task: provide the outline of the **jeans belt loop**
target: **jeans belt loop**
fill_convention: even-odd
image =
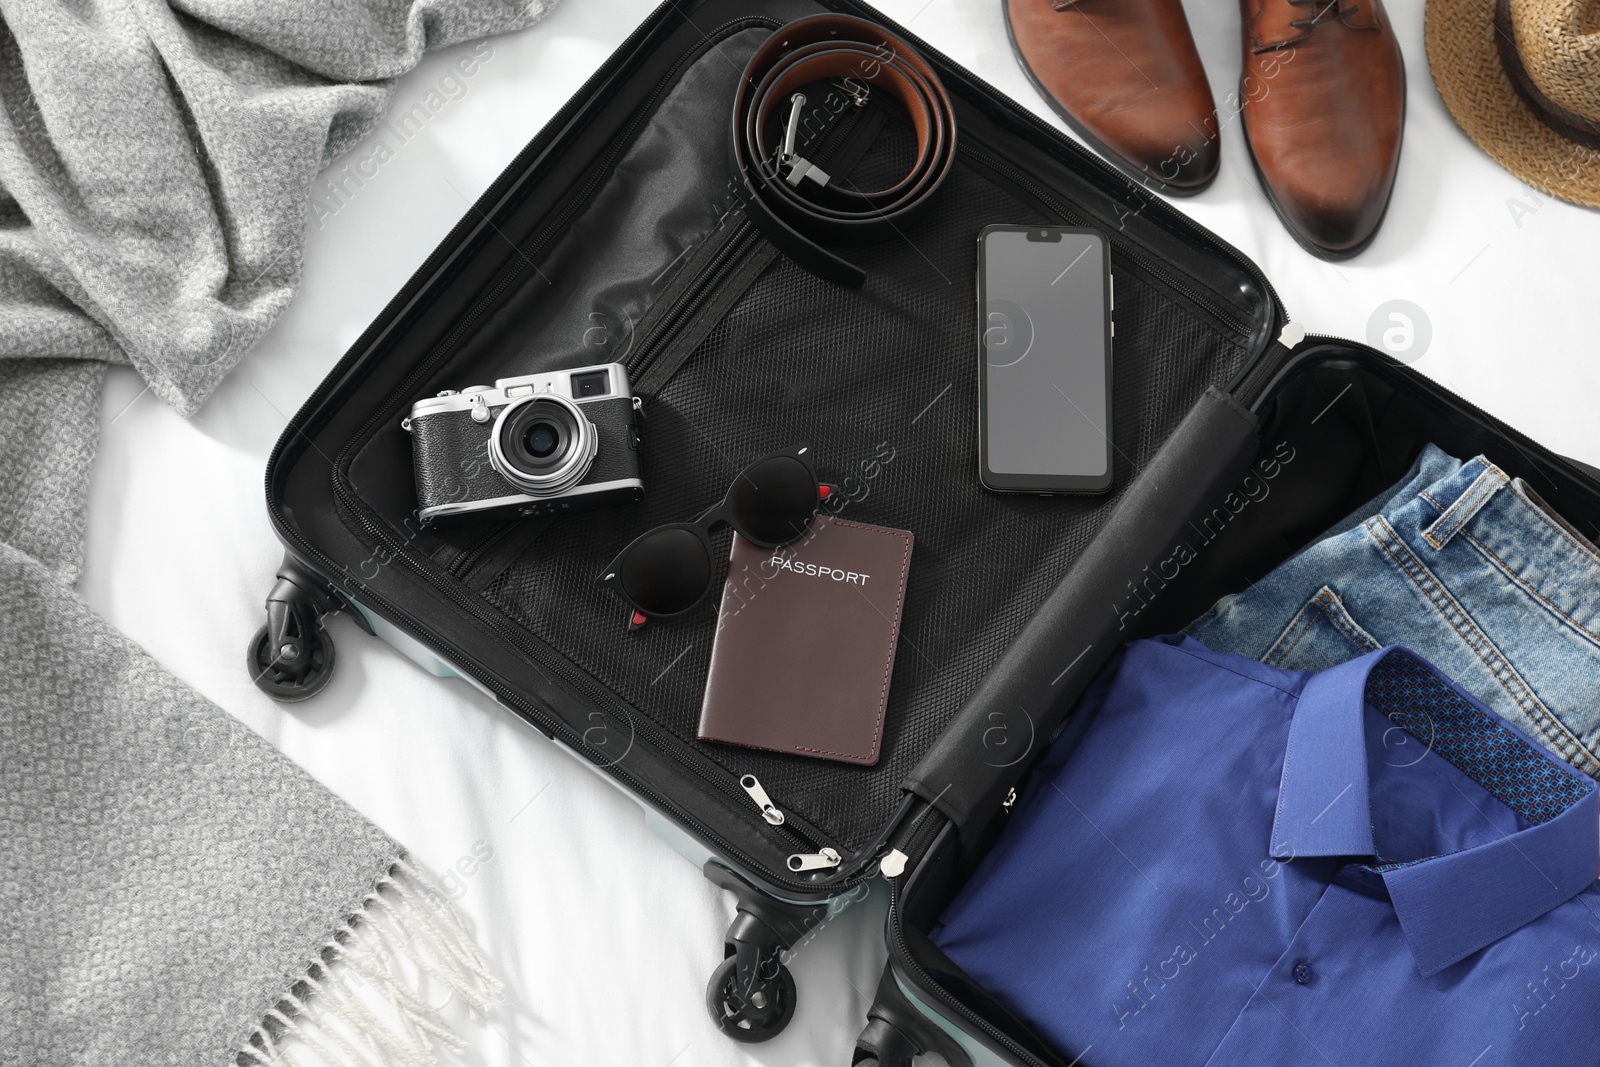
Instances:
[[[1478,512],[1497,492],[1508,484],[1508,476],[1496,466],[1489,463],[1479,475],[1435,521],[1423,530],[1423,536],[1434,549],[1443,549],[1450,541]]]

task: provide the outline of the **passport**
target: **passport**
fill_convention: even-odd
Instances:
[[[766,550],[734,534],[698,730],[699,739],[870,766],[878,762],[914,538],[910,532],[855,522],[824,514],[816,517],[804,537],[789,546]]]

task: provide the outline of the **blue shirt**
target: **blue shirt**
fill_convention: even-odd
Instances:
[[[1061,1050],[1091,1065],[1456,1065],[1594,1064],[1600,1057],[1600,813],[1594,781],[1561,763],[1411,652],[1388,647],[1318,674],[1285,671],[1176,637],[1131,643],[1091,687],[1073,724],[1033,774],[1002,836],[942,918],[933,938],[951,959]]]

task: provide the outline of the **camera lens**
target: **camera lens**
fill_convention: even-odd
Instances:
[[[555,427],[544,421],[530,426],[523,436],[524,447],[533,456],[541,459],[546,458],[554,452],[560,440],[559,434]]]
[[[516,489],[531,496],[552,496],[565,492],[584,478],[598,449],[597,433],[588,419],[570,399],[552,394],[541,394],[516,400],[501,410],[487,444],[492,468]]]

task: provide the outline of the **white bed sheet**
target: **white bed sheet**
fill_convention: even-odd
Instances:
[[[397,112],[438,92],[442,105],[406,144],[308,221],[303,292],[196,419],[184,420],[152,398],[129,369],[109,375],[100,416],[103,436],[93,481],[83,595],[171,670],[258,731],[410,849],[453,890],[509,988],[507,1006],[476,1031],[467,1064],[768,1065],[845,1065],[884,958],[880,934],[885,894],[881,886],[821,930],[795,958],[801,1005],[789,1030],[768,1045],[738,1046],[714,1032],[703,1007],[704,982],[719,958],[732,903],[644,827],[639,808],[463,683],[437,680],[338,618],[338,676],[327,691],[306,705],[276,705],[250,685],[243,657],[281,553],[265,517],[260,483],[267,455],[287,419],[399,286],[510,159],[652,8],[648,0],[567,0],[540,26],[489,42],[492,53],[464,83],[445,81],[452,52],[429,57],[399,85]],[[1495,167],[1460,134],[1438,102],[1424,61],[1421,0],[1394,0],[1393,11],[1410,71],[1404,163],[1383,232],[1357,260],[1333,266],[1303,253],[1283,231],[1257,186],[1235,121],[1225,124],[1222,173],[1212,189],[1180,205],[1257,260],[1295,317],[1315,332],[1361,337],[1397,298],[1422,309],[1432,337],[1417,366],[1459,393],[1565,454],[1598,464],[1595,266],[1600,215],[1547,199]],[[1058,126],[1014,63],[995,1],[885,0],[885,12]],[[1230,0],[1188,1],[1189,13],[1220,102],[1231,94],[1238,70],[1238,14]],[[334,167],[373,156],[363,145]]]

